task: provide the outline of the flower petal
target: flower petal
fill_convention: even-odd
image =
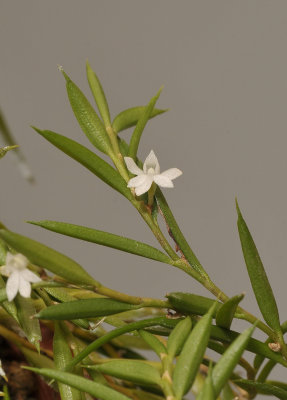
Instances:
[[[136,187],[135,190],[136,195],[139,196],[143,194],[149,190],[153,182],[153,177],[151,176],[145,175],[145,180],[141,185]]]
[[[165,187],[170,188],[174,187],[174,185],[170,178],[167,177],[161,174],[154,176],[154,182],[158,185],[162,187]]]
[[[20,270],[20,274],[21,278],[22,278],[29,282],[40,282],[41,280],[37,275],[28,269],[27,268],[21,271]]]
[[[139,175],[143,174],[143,172],[136,164],[134,160],[130,157],[124,157],[125,162],[128,170],[133,174],[135,175]]]
[[[20,276],[18,272],[19,271],[16,271],[12,273],[8,279],[6,285],[6,290],[8,301],[12,301],[15,298],[19,288]]]
[[[147,172],[150,168],[154,169],[156,175],[160,173],[160,168],[158,160],[153,150],[151,150],[151,151],[145,160],[143,167],[143,169],[144,173],[148,173]]]
[[[180,169],[176,168],[171,168],[161,173],[161,176],[164,176],[172,180],[182,175],[182,171]]]
[[[141,185],[146,181],[147,177],[147,175],[143,174],[141,175],[139,175],[129,180],[128,185],[128,187],[137,187]]]
[[[19,289],[20,294],[24,297],[27,298],[29,298],[31,294],[31,287],[30,283],[20,276]]]
[[[10,275],[13,271],[13,270],[10,266],[6,265],[4,265],[0,267],[0,273],[5,276],[10,276]]]

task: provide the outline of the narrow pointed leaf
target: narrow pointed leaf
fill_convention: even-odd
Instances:
[[[114,377],[132,382],[139,384],[154,385],[160,385],[160,375],[158,370],[152,366],[145,363],[134,360],[114,360],[101,364],[89,367],[104,374],[110,375]]]
[[[217,397],[231,375],[241,356],[247,346],[247,344],[255,328],[252,326],[246,330],[234,340],[234,341],[227,349],[223,355],[215,366],[212,373],[212,379],[215,391]]]
[[[208,342],[210,334],[212,319],[213,314],[217,305],[215,303],[196,325],[193,329],[185,343],[181,352],[178,358],[178,360],[174,369],[173,378],[173,384],[172,386],[177,399],[181,399],[184,394],[186,394],[192,385],[205,352]]]
[[[168,256],[157,249],[147,244],[131,239],[125,237],[102,231],[82,226],[61,222],[45,220],[47,221],[32,222],[28,221],[33,224],[52,231],[79,239],[109,247],[155,260],[165,263],[170,263],[171,261]]]
[[[62,71],[64,76],[66,80],[66,87],[71,106],[73,110],[75,116],[81,128],[88,138],[93,145],[101,151],[109,155],[112,154],[112,149],[110,140],[103,124],[98,116],[96,112],[80,89],[77,86],[67,75],[64,71]]]
[[[54,359],[56,368],[60,370],[65,368],[72,360],[72,355],[71,350],[68,343],[67,336],[60,323],[55,323],[55,328],[53,342],[53,347]],[[59,391],[61,396],[61,400],[81,400],[81,392],[74,388],[69,385],[64,384],[60,382],[58,382]]]
[[[159,317],[143,320],[128,324],[122,327],[115,329],[96,340],[89,345],[80,353],[79,353],[66,369],[68,370],[80,362],[85,358],[92,352],[111,340],[123,334],[137,330],[143,329],[148,327],[153,326],[164,324],[170,322],[164,317]]]
[[[7,251],[8,253],[8,248],[4,241],[0,239],[0,266],[5,265],[6,261]]]
[[[161,88],[157,94],[150,101],[146,107],[145,110],[142,115],[139,119],[137,123],[131,138],[129,148],[129,156],[133,158],[135,158],[137,155],[138,148],[142,133],[148,121],[156,103],[160,95],[162,88]]]
[[[91,299],[76,300],[71,302],[67,302],[51,306],[44,309],[39,312],[36,316],[37,318],[49,320],[67,320],[79,318],[91,318],[104,316],[116,314],[122,312],[140,308],[140,306],[130,305],[130,304],[107,298],[95,298]]]
[[[258,393],[266,395],[272,395],[282,400],[287,400],[287,390],[285,390],[276,386],[265,383],[256,382],[248,380],[240,379],[242,380],[235,380],[234,383],[247,391],[251,389],[255,389]]]
[[[48,357],[44,355],[22,346],[23,347],[20,347],[21,352],[23,353],[27,361],[32,367],[41,368],[55,368],[55,365],[53,361]]]
[[[208,276],[198,259],[190,247],[180,229],[173,215],[161,190],[160,190],[158,186],[155,194],[158,205],[164,216],[166,222],[176,243],[193,269],[200,273],[202,275],[207,277]]]
[[[61,302],[67,302],[76,301],[76,299],[68,294],[68,293],[61,288],[45,288],[45,291],[57,300]],[[79,318],[70,321],[72,322],[76,325],[84,329],[89,329],[90,327],[89,321],[85,319],[80,319]]]
[[[260,372],[260,373],[257,378],[257,381],[263,383],[266,381],[272,370],[276,365],[276,364],[273,360],[269,360],[264,366]]]
[[[17,308],[14,301],[9,302],[7,299],[6,286],[6,285],[1,275],[0,276],[0,297],[1,305],[9,315],[13,318],[18,322],[19,322],[18,316],[17,313]]]
[[[183,313],[202,315],[206,314],[212,305],[216,304],[213,317],[215,316],[217,311],[221,308],[221,304],[210,298],[190,293],[178,292],[173,292],[166,295],[170,303],[174,309],[179,311]]]
[[[166,348],[162,342],[154,335],[146,331],[142,330],[139,331],[140,335],[143,339],[157,355],[161,358],[162,354],[166,354],[167,351]]]
[[[243,299],[244,295],[245,294],[241,294],[231,298],[225,303],[223,304],[217,312],[216,317],[216,323],[217,325],[222,327],[223,328],[229,329],[231,325],[233,319],[238,305],[241,300]]]
[[[179,322],[169,335],[167,343],[167,349],[168,355],[172,358],[173,358],[179,354],[186,340],[190,333],[192,326],[191,318],[187,317],[185,319]]]
[[[0,303],[6,302],[7,298],[6,288],[4,287],[0,289]],[[11,303],[12,302],[7,302],[7,303]],[[1,306],[4,306],[2,303]]]
[[[25,367],[34,372],[44,376],[50,379],[54,379],[58,381],[82,391],[102,400],[130,400],[130,398],[104,385],[97,383],[85,378],[69,373],[57,370],[47,369],[41,369]]]
[[[253,353],[261,355],[264,357],[274,361],[286,367],[287,367],[287,361],[282,357],[280,353],[276,353],[271,350],[266,343],[260,342],[258,339],[250,338],[245,349]],[[219,341],[223,343],[231,343],[240,335],[237,331],[223,329],[217,326],[212,326],[211,331],[211,338]]]
[[[234,400],[234,393],[231,388],[229,384],[227,383],[224,387],[222,391],[221,392],[221,400]]]
[[[17,295],[15,299],[15,303],[17,307],[18,313],[18,317],[20,325],[30,343],[32,343],[36,347],[39,352],[40,349],[40,342],[42,339],[40,325],[38,320],[32,318],[36,312],[35,307],[31,298],[25,298],[19,295]]]
[[[112,124],[113,130],[117,133],[121,131],[125,130],[136,125],[137,124],[139,120],[143,115],[146,109],[146,106],[136,106],[138,107],[133,107],[125,110],[123,111],[114,118],[114,120]],[[149,119],[153,118],[156,116],[168,111],[167,109],[158,109],[154,108],[149,116]]]
[[[255,244],[245,221],[242,215],[237,202],[236,203],[238,218],[238,229],[243,253],[249,276],[256,299],[263,317],[268,325],[277,332],[281,332],[278,309],[274,295],[264,268]]]
[[[81,284],[94,285],[98,284],[80,265],[68,257],[60,253],[55,250],[29,238],[7,230],[0,230],[0,236],[6,243],[17,251],[23,254],[32,262],[66,279],[70,282]]]
[[[211,373],[212,375],[212,367],[210,364],[208,371],[208,375],[201,390],[199,394],[196,398],[196,400],[216,400],[216,399]]]
[[[3,396],[3,400],[9,400],[11,399],[9,394],[8,387],[6,384],[3,386],[3,394],[4,392]]]
[[[99,79],[96,74],[92,69],[88,61],[87,60],[86,67],[87,77],[89,84],[91,90],[97,105],[98,109],[103,120],[104,124],[106,127],[111,125],[109,108],[108,105],[104,91],[100,82]]]
[[[131,195],[130,191],[127,187],[127,184],[117,171],[109,164],[99,157],[94,153],[85,147],[73,140],[61,135],[51,131],[47,130],[41,130],[37,128],[33,127],[33,129],[55,146],[72,158],[77,161],[110,186],[122,194],[126,197],[130,199]]]

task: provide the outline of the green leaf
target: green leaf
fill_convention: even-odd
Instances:
[[[10,400],[10,397],[7,385],[6,384],[3,386],[3,390],[4,394],[3,400]]]
[[[110,140],[103,124],[95,111],[87,99],[82,92],[73,81],[69,78],[67,74],[62,70],[64,76],[66,80],[66,87],[71,106],[73,110],[75,116],[78,121],[79,125],[90,141],[97,149],[109,155],[113,154]]]
[[[1,303],[7,300],[7,297],[6,288],[4,287],[0,289],[0,303]],[[3,304],[0,305],[3,306]]]
[[[238,229],[243,253],[249,276],[256,299],[263,317],[268,325],[277,332],[281,334],[281,330],[278,310],[274,295],[261,260],[255,244],[245,221],[242,215],[236,200],[236,205],[238,216]]]
[[[212,379],[216,396],[218,396],[231,375],[241,356],[247,346],[247,344],[255,328],[252,326],[246,330],[234,340],[234,341],[227,349],[215,366],[212,373]]]
[[[185,342],[190,333],[192,327],[192,323],[190,317],[186,317],[186,318],[180,321],[172,331],[169,336],[168,338],[167,345],[167,350],[168,354],[171,358],[172,359],[178,355],[180,353]]]
[[[98,339],[93,342],[85,348],[82,352],[77,355],[67,368],[68,370],[80,362],[85,358],[92,352],[99,348],[104,344],[115,338],[128,332],[131,332],[137,330],[143,329],[148,327],[153,326],[169,323],[168,319],[164,317],[159,317],[143,320],[128,324],[122,327],[114,329]]]
[[[92,69],[87,60],[86,64],[87,80],[88,78],[89,85],[95,100],[99,111],[105,125],[107,127],[111,125],[109,108],[108,105],[105,94],[103,90],[102,86],[96,74]]]
[[[210,364],[208,371],[208,375],[201,390],[199,394],[196,398],[196,400],[216,400],[215,391],[214,393],[214,388],[211,375],[212,373],[212,367]]]
[[[276,386],[268,384],[269,383],[261,383],[243,379],[239,379],[241,380],[235,380],[234,383],[247,391],[251,389],[255,389],[258,393],[266,395],[273,395],[278,398],[282,400],[287,400],[287,390],[282,389]]]
[[[192,385],[198,371],[199,366],[202,361],[208,342],[210,334],[212,319],[216,307],[215,303],[210,309],[194,327],[184,345],[174,369],[173,378],[173,384],[172,386],[177,399],[181,399],[188,391]]]
[[[5,265],[6,261],[7,251],[8,253],[8,248],[6,244],[0,239],[0,266]]]
[[[43,368],[54,368],[55,366],[53,361],[48,357],[44,355],[27,348],[21,345],[20,349],[27,361],[32,367]]]
[[[72,320],[78,318],[91,318],[104,316],[111,315],[119,313],[133,309],[141,308],[141,306],[130,305],[130,304],[107,298],[90,298],[92,299],[74,300],[76,301],[67,302],[51,306],[41,310],[35,317],[42,319],[51,320]]]
[[[180,229],[173,215],[161,190],[160,190],[158,186],[155,195],[157,203],[165,219],[166,223],[170,230],[172,236],[192,268],[203,276],[208,277],[206,272],[200,263],[198,259],[190,247]]]
[[[231,388],[229,384],[227,383],[224,387],[221,392],[221,400],[234,400],[234,393]]]
[[[134,360],[113,360],[105,363],[93,366],[89,368],[114,377],[132,382],[139,384],[152,385],[160,385],[160,375],[158,370],[152,366],[146,363],[140,361]]]
[[[110,165],[87,148],[69,138],[48,130],[41,130],[33,126],[34,130],[55,146],[72,158],[77,161],[110,186],[125,196],[126,198],[131,199],[132,197],[130,190],[127,188],[127,184],[117,171]]]
[[[6,284],[3,279],[1,275],[0,276],[0,299],[1,305],[9,315],[13,318],[19,323],[17,308],[14,301],[9,302],[8,300],[7,302]]]
[[[247,344],[246,350],[256,354],[259,354],[284,366],[287,367],[287,361],[278,353],[273,352],[266,343],[263,343],[256,339],[250,338]],[[211,338],[220,341],[224,343],[232,343],[240,334],[232,330],[223,329],[217,326],[212,326],[211,331]]]
[[[190,293],[178,292],[173,292],[166,295],[170,303],[174,309],[179,311],[183,313],[200,315],[204,315],[214,304],[216,304],[213,317],[215,317],[216,313],[220,308],[221,304],[210,298]]]
[[[31,221],[28,222],[33,224],[52,231],[79,239],[109,247],[158,261],[170,264],[171,262],[170,258],[159,250],[147,244],[121,236],[98,230],[82,226],[61,222],[44,220],[46,221],[33,222]]]
[[[257,381],[263,383],[264,383],[274,367],[275,367],[276,363],[272,360],[269,360],[264,366],[260,372],[260,373],[257,378]]]
[[[57,370],[47,369],[39,369],[35,368],[25,367],[27,369],[44,376],[50,379],[54,379],[65,384],[73,387],[79,390],[89,394],[102,400],[130,400],[130,398],[104,385],[97,383],[85,378],[69,373]]]
[[[129,156],[135,159],[137,155],[138,148],[142,133],[148,121],[156,103],[159,97],[162,90],[162,88],[161,88],[156,95],[150,101],[146,107],[145,110],[139,119],[137,123],[131,138],[129,148]]]
[[[231,325],[233,319],[238,305],[243,298],[244,298],[244,294],[240,294],[235,296],[231,298],[218,309],[216,316],[216,323],[217,325],[222,327],[223,328],[229,329]]]
[[[73,283],[91,285],[98,285],[98,283],[76,262],[64,255],[38,242],[26,237],[10,231],[1,229],[0,232],[0,236],[6,243],[17,251],[23,254],[32,262],[64,278]]]
[[[146,110],[146,106],[139,106],[135,107],[129,108],[120,113],[115,117],[113,122],[112,124],[113,130],[117,133],[121,131],[125,130],[136,125],[141,118],[142,118],[144,113]],[[167,109],[158,109],[154,108],[149,116],[149,119],[153,118],[156,116],[168,111]]]
[[[15,299],[15,303],[18,311],[18,317],[20,325],[30,343],[31,343],[36,347],[39,352],[40,350],[40,342],[42,339],[41,331],[39,321],[33,318],[32,318],[36,312],[35,307],[31,298],[24,298],[18,294]]]
[[[55,327],[53,341],[53,347],[54,359],[56,367],[60,370],[65,368],[72,360],[72,355],[70,347],[68,343],[67,336],[69,333],[65,332],[60,323],[55,323]],[[81,400],[81,392],[70,386],[59,382],[58,383],[59,390],[62,400]]]
[[[140,335],[143,339],[150,347],[160,358],[161,359],[163,354],[166,354],[167,352],[166,348],[162,342],[154,335],[146,331],[142,330],[140,330],[139,333]]]
[[[68,294],[63,288],[45,288],[46,292],[57,300],[61,302],[67,302],[76,301],[76,299]],[[89,321],[85,319],[80,319],[79,318],[70,321],[72,322],[76,325],[84,329],[89,329],[90,327]]]

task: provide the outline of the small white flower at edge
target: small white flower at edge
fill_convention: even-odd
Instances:
[[[6,284],[6,290],[8,301],[12,301],[16,296],[18,292],[24,297],[28,298],[31,294],[31,283],[41,281],[41,279],[34,273],[27,268],[29,261],[23,254],[19,253],[14,255],[7,251],[6,260],[6,264],[0,268],[2,274],[9,277]]]
[[[143,167],[143,171],[138,167],[135,162],[131,157],[124,157],[128,170],[133,174],[137,176],[129,180],[128,187],[135,188],[135,192],[138,197],[143,194],[149,190],[153,182],[162,187],[170,188],[174,187],[172,180],[178,177],[182,174],[182,171],[176,168],[172,168],[160,173],[160,167],[157,158],[155,154],[152,150],[147,157],[145,161]]]
[[[1,376],[7,381],[8,381],[4,370],[3,371],[2,362],[0,359],[0,376]]]

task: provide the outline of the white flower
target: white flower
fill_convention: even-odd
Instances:
[[[2,362],[0,359],[0,376],[1,376],[7,381],[8,381],[4,370],[3,371]]]
[[[7,251],[6,260],[6,264],[1,267],[1,273],[6,276],[9,276],[6,285],[6,290],[8,301],[12,301],[16,296],[18,292],[24,297],[28,298],[31,294],[31,282],[38,282],[42,280],[39,277],[27,268],[29,261],[24,255],[19,253],[14,255]]]
[[[149,190],[153,182],[162,187],[170,188],[174,187],[172,180],[178,177],[182,174],[182,171],[176,168],[172,168],[160,173],[160,167],[157,158],[155,154],[152,150],[147,157],[145,161],[143,167],[143,171],[138,167],[135,162],[131,157],[124,157],[128,170],[133,174],[138,175],[128,181],[128,187],[135,188],[135,192],[138,197],[143,194]]]

